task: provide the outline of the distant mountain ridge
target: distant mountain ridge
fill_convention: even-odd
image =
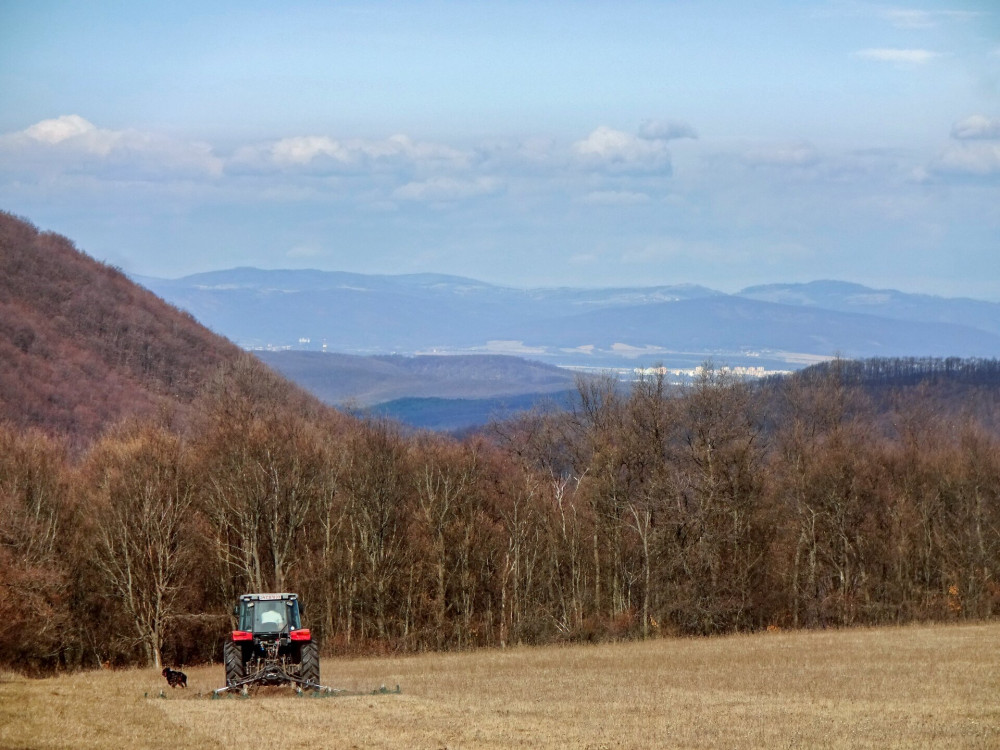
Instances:
[[[322,271],[239,268],[198,274],[174,280],[137,278],[153,291],[246,348],[303,349],[354,354],[513,354],[557,365],[604,367],[647,366],[656,363],[688,368],[710,358],[718,363],[792,369],[828,357],[919,356],[995,357],[1000,354],[1000,303],[912,294],[834,281],[754,286],[732,295],[689,284],[642,287],[513,289],[463,277],[439,274],[375,275]]]
[[[741,297],[713,297],[606,310],[556,320],[540,321],[522,332],[526,344],[555,340],[577,345],[587,342],[608,350],[618,342],[633,342],[661,349],[649,356],[665,356],[672,352],[687,352],[724,357],[761,351],[837,355],[857,358],[898,355],[903,352],[917,352],[922,355],[948,356],[959,350],[965,356],[988,356],[1000,353],[1000,336],[962,324],[891,319],[876,315],[758,301]]]
[[[875,289],[852,283],[836,281],[816,281],[803,284],[774,284],[749,287],[738,293],[741,297],[763,301],[848,312],[872,314],[887,318],[917,322],[951,323],[979,329],[1000,335],[1000,304],[965,298],[945,298],[922,294],[909,294],[890,289]]]

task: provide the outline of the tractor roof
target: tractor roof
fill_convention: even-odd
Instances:
[[[274,600],[293,600],[298,598],[296,593],[249,593],[239,596],[240,600],[251,600],[255,601]]]

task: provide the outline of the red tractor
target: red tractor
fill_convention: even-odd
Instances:
[[[320,684],[320,664],[317,643],[312,639],[310,630],[301,626],[302,607],[295,593],[254,593],[240,595],[235,611],[238,627],[224,646],[226,686],[214,692],[240,691],[246,694],[250,688],[265,685],[296,685],[299,690],[330,690]]]

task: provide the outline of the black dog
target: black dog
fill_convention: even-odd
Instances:
[[[186,673],[168,668],[163,668],[162,673],[171,687],[175,687],[180,686],[186,688],[187,686],[187,678],[185,674]]]

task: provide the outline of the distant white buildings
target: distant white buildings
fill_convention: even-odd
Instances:
[[[646,378],[659,376],[666,377],[670,376],[684,378],[698,378],[705,373],[704,365],[686,369],[673,369],[662,366],[656,367],[636,368],[632,371],[636,378]],[[790,370],[769,370],[761,366],[740,366],[732,367],[723,366],[715,368],[719,372],[743,378],[762,378],[774,375],[782,375],[791,374]]]

